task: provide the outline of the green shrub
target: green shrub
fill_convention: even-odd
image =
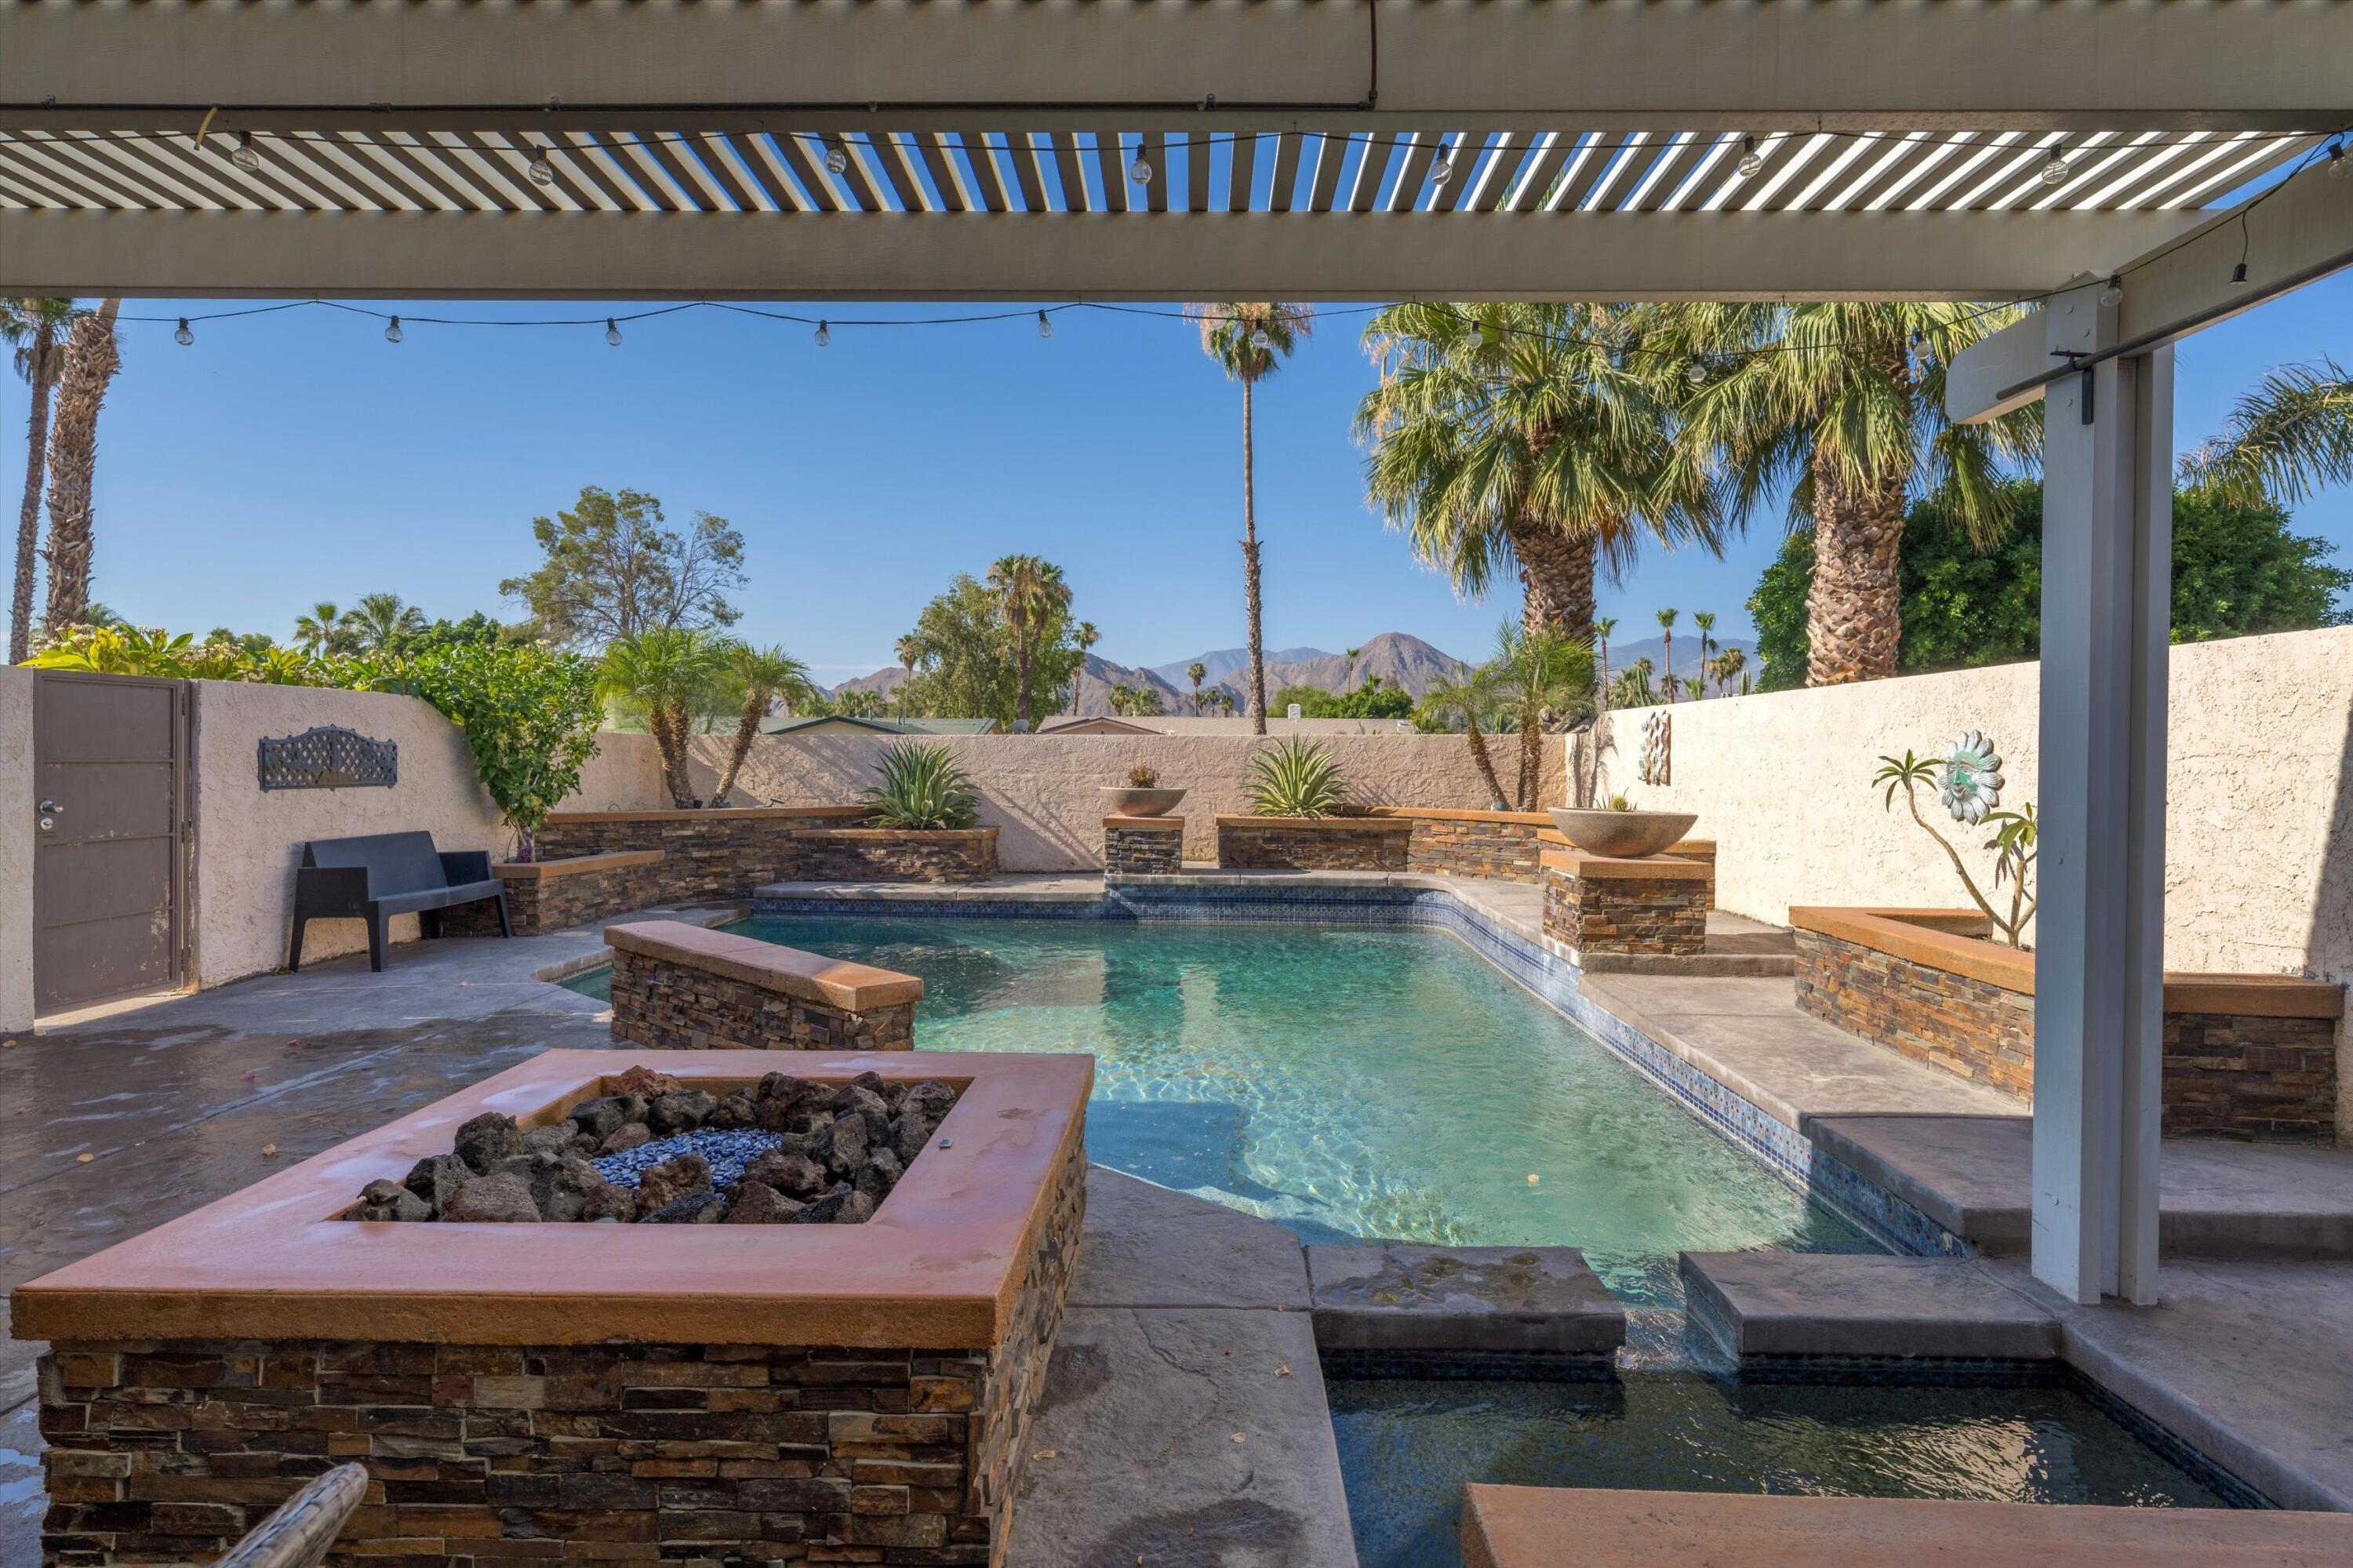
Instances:
[[[977,799],[966,773],[944,745],[898,741],[885,749],[879,765],[881,781],[863,793],[880,826],[917,830],[970,829],[977,824]]]
[[[597,750],[596,733],[604,713],[596,666],[580,657],[532,647],[454,642],[427,652],[406,665],[396,681],[385,683],[424,699],[464,730],[480,780],[519,838],[518,859],[533,858],[533,836],[560,801],[577,789],[582,766]]]
[[[1271,747],[1253,754],[1246,791],[1259,815],[1318,819],[1336,814],[1345,803],[1348,787],[1325,747],[1293,736]]]

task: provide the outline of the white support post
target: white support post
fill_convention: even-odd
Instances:
[[[2161,1097],[2166,665],[2170,583],[2171,351],[2162,348],[2053,382],[2045,395],[2039,876],[2031,1266],[2035,1277],[2080,1303],[2118,1294],[2143,1304],[2156,1299]],[[2116,342],[2116,311],[2098,303],[2095,283],[2054,297],[2046,313],[2051,351],[2090,354]]]

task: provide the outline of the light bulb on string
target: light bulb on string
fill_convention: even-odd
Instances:
[[[387,343],[396,344],[404,340],[405,335],[399,316],[394,315],[390,320],[384,335]]]
[[[1454,175],[1454,160],[1451,152],[1442,147],[1430,168],[1429,176],[1432,184],[1441,185],[1447,183]]]
[[[1138,185],[1148,185],[1154,177],[1155,171],[1147,154],[1145,142],[1140,136],[1130,169],[1130,181]]]
[[[1052,327],[1047,313],[1041,309],[1037,313],[1037,334],[1042,339],[1050,339],[1052,335]]]
[[[2113,308],[2120,304],[2124,297],[2124,288],[2119,275],[2112,274],[2099,295],[2099,302],[2103,306]]]
[[[239,130],[237,136],[237,146],[231,156],[232,164],[248,173],[259,172],[261,161],[259,154],[252,144],[251,132]]]
[[[828,322],[821,320],[813,334],[813,344],[819,348],[827,347],[831,340]]]
[[[2247,263],[2242,260],[2235,264],[2230,278],[2230,284],[2234,287],[2246,287],[2249,282]]]
[[[613,318],[608,318],[606,324],[605,340],[610,346],[618,347],[623,342],[623,334]]]
[[[175,343],[184,347],[192,345],[195,338],[187,318],[179,318],[174,336]]]
[[[1754,135],[1744,135],[1742,140],[1744,152],[1736,165],[1737,174],[1744,178],[1752,178],[1761,172],[1764,161]]]
[[[2330,143],[2327,153],[2327,169],[2330,177],[2341,181],[2353,179],[2353,159],[2348,159],[2343,141],[2339,140]]]
[[[1703,358],[1696,353],[1690,356],[1685,372],[1685,378],[1689,384],[1695,387],[1704,385],[1708,378],[1708,368]]]
[[[828,145],[824,156],[825,166],[831,173],[838,175],[845,172],[848,163],[847,152],[842,145],[837,143]]]
[[[1930,357],[1930,349],[1925,333],[1915,328],[1909,335],[1909,345],[1915,362],[1925,365]]]
[[[2063,181],[2068,175],[2069,166],[2060,154],[2060,143],[2054,141],[2046,151],[2046,157],[2039,171],[2039,178],[2042,184],[2055,185]]]
[[[544,187],[552,185],[554,177],[554,167],[544,148],[535,146],[527,168],[528,176],[533,184]]]

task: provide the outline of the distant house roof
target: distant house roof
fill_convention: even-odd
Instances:
[[[995,719],[876,719],[831,715],[792,718],[774,718],[762,723],[761,734],[800,736],[833,733],[864,733],[905,736],[984,735],[997,733],[998,726]]]
[[[1168,732],[1123,718],[1105,715],[1094,715],[1041,724],[1039,735],[1161,735]]]

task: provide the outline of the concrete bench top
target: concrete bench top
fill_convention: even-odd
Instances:
[[[1598,856],[1576,849],[1546,850],[1541,856],[1541,865],[1577,877],[1595,880],[1679,880],[1707,881],[1713,874],[1713,867],[1707,862],[1674,853],[1672,849],[1656,855],[1637,859]]]
[[[743,936],[672,920],[652,920],[606,926],[606,945],[615,949],[707,971],[796,999],[820,1002],[855,1012],[922,1000],[924,985],[920,978],[826,957]]]
[[[550,825],[597,822],[651,821],[714,821],[756,820],[860,820],[873,815],[871,806],[849,805],[590,811],[558,811],[548,818]]]
[[[493,866],[494,874],[507,881],[539,881],[573,875],[600,873],[657,863],[665,857],[665,851],[617,851],[526,862],[501,862]]]
[[[1107,829],[1182,832],[1186,820],[1180,816],[1166,815],[1145,817],[1118,814],[1111,814],[1103,818],[1103,825]]]
[[[1412,823],[1409,818],[1366,815],[1340,815],[1323,817],[1291,817],[1238,813],[1219,813],[1214,816],[1214,824],[1219,827],[1323,829],[1345,829],[1353,831],[1409,834]]]

